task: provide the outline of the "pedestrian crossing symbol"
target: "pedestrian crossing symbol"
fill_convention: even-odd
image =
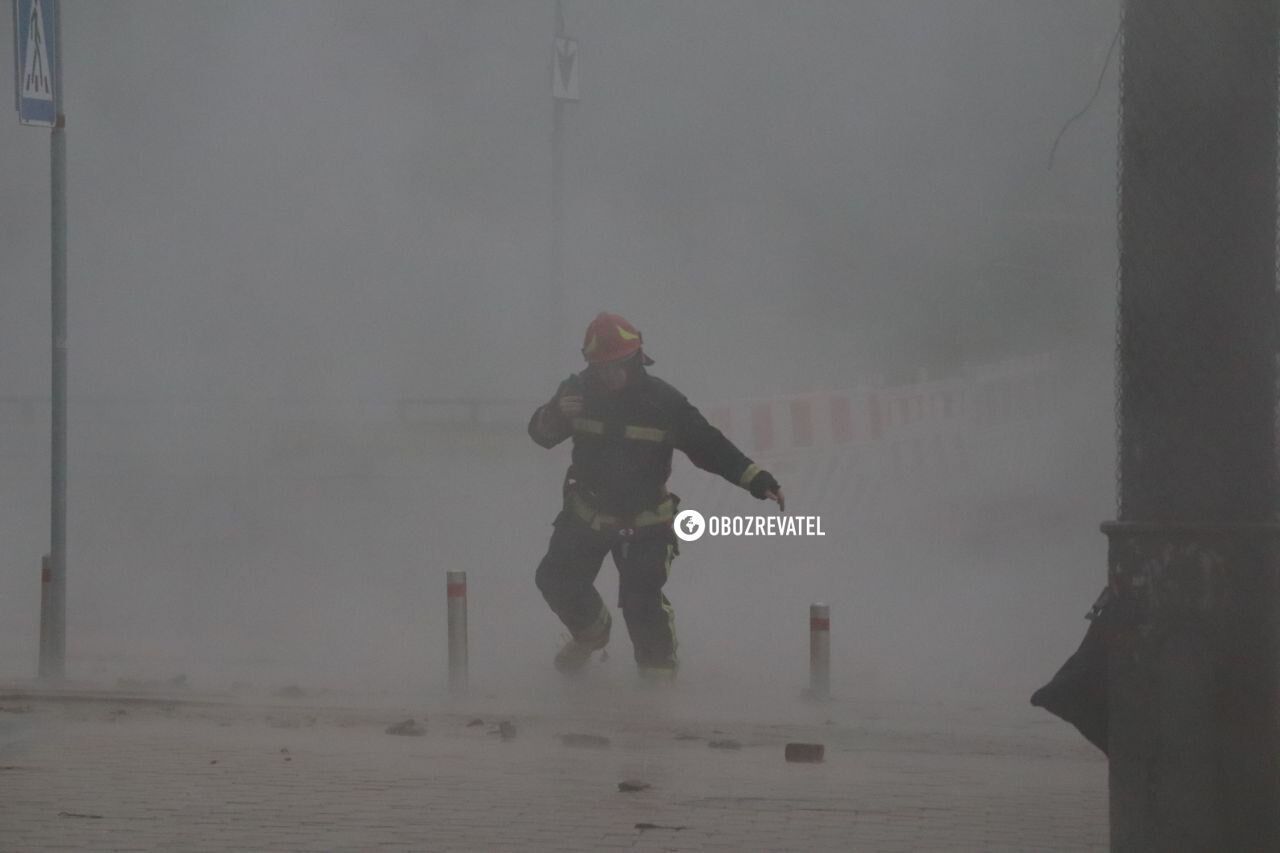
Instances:
[[[51,126],[55,124],[58,114],[58,64],[59,60],[57,40],[57,0],[14,0],[15,24],[15,80],[16,98],[20,121],[25,124]]]
[[[553,97],[558,100],[566,100],[579,101],[578,89],[577,50],[578,46],[576,39],[557,37],[555,41],[555,48],[553,60]]]

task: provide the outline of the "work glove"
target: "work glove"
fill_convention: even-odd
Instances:
[[[767,471],[760,470],[751,481],[748,487],[750,494],[757,499],[764,499],[768,497],[771,492],[776,493],[780,488],[780,486],[774,477]]]
[[[585,410],[582,396],[574,394],[565,394],[557,398],[554,410],[556,414],[566,421],[583,415]]]

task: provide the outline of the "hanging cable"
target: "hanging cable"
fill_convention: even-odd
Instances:
[[[1048,169],[1052,170],[1058,146],[1070,125],[1084,115],[1090,108],[1100,92],[1109,65],[1123,28],[1118,26],[1111,42],[1094,90],[1090,98],[1083,108],[1065,122],[1054,140],[1049,156]]]

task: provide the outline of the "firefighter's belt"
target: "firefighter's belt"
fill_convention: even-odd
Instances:
[[[661,524],[670,524],[674,518],[676,499],[670,495],[654,508],[632,516],[619,516],[601,513],[576,491],[570,491],[566,498],[566,507],[593,530],[604,532],[625,532]]]

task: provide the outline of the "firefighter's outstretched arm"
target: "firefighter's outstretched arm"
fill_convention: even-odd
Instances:
[[[572,435],[571,419],[582,414],[582,396],[575,379],[571,377],[560,385],[552,399],[536,409],[531,418],[528,427],[528,434],[537,444],[548,449],[554,447]]]
[[[744,454],[718,429],[709,423],[699,410],[682,396],[677,403],[675,415],[675,446],[687,455],[696,467],[721,476],[745,489],[758,499],[769,499],[778,502],[780,512],[785,512],[785,497],[776,479]]]

